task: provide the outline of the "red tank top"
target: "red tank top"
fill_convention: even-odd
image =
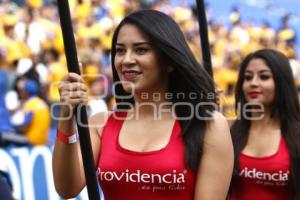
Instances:
[[[237,185],[233,190],[231,200],[252,200],[256,199],[261,200],[291,200],[291,194],[289,181],[290,177],[290,158],[287,146],[283,136],[280,141],[279,147],[276,153],[270,156],[260,157],[254,157],[246,155],[242,153],[240,155],[240,166],[239,179]]]
[[[126,113],[120,112],[110,116],[104,128],[102,133],[100,155],[97,172],[98,179],[104,194],[105,200],[191,200],[194,198],[195,178],[196,174],[187,169],[184,160],[184,144],[180,134],[180,125],[176,120],[167,146],[159,150],[146,152],[137,152],[125,149],[119,145],[119,135]]]

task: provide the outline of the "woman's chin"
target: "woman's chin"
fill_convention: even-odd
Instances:
[[[123,83],[123,85],[122,85],[124,90],[128,93],[133,94],[134,94],[134,93],[136,89],[137,88],[133,85],[135,84],[130,83]]]

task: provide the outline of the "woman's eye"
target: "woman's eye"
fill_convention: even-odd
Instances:
[[[245,80],[249,81],[250,80],[252,79],[252,76],[250,75],[245,75]]]
[[[144,54],[149,50],[147,48],[139,47],[141,48],[137,48],[136,51],[137,54]]]
[[[125,53],[125,49],[123,48],[116,48],[116,53],[120,55]]]
[[[268,80],[270,77],[270,75],[260,75],[260,79],[263,80]]]

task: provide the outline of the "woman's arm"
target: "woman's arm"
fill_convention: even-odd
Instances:
[[[53,171],[54,181],[55,187],[58,193],[64,198],[71,198],[77,196],[81,191],[86,184],[79,142],[71,144],[66,144],[58,140],[57,140],[54,147],[53,156]],[[73,107],[78,104],[84,102],[86,97],[86,91],[82,85],[77,83],[82,83],[81,77],[75,74],[71,73],[63,79],[64,83],[60,87],[61,102],[67,103]],[[100,140],[102,129],[100,125],[105,123],[106,118],[104,113],[100,113],[93,116],[89,119],[89,129],[95,165],[96,167],[99,154],[100,144]],[[62,132],[70,135],[75,132],[74,118],[67,120],[59,120],[58,125],[58,130]],[[73,110],[66,106],[62,106],[60,116],[63,117],[69,116],[70,112],[73,113]],[[79,93],[76,95],[74,91]]]
[[[195,200],[222,200],[226,199],[232,175],[234,158],[233,147],[229,127],[226,120],[223,115],[216,111],[213,115],[213,119],[210,123],[204,137],[203,152],[198,171],[197,176],[195,194]]]

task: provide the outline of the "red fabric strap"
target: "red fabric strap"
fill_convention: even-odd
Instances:
[[[58,130],[57,131],[57,139],[65,144],[72,144],[78,142],[78,135],[79,134],[75,133],[71,135],[65,133]]]

